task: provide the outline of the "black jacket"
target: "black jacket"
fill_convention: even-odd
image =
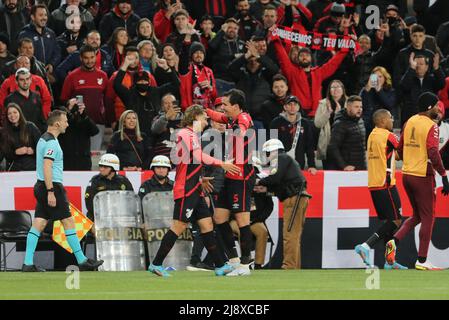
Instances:
[[[79,50],[84,44],[84,42],[85,36],[80,33],[76,39],[72,37],[71,32],[69,31],[65,31],[57,37],[57,41],[61,51],[61,63],[69,54],[67,50],[68,46],[76,45],[77,49]]]
[[[92,166],[91,156],[90,152],[91,146],[90,138],[95,135],[98,134],[99,130],[93,120],[89,118],[85,112],[81,115],[73,109],[68,114],[68,120],[69,126],[66,130],[66,132],[58,137],[61,147],[64,153],[64,170],[81,170],[90,171]]]
[[[156,178],[154,174],[152,178],[147,180],[140,186],[138,194],[141,200],[143,199],[146,194],[153,192],[159,192],[172,191],[174,183],[167,176],[166,181],[164,184],[160,184],[158,180]]]
[[[341,109],[335,116],[331,134],[331,139],[327,151],[327,157],[332,168],[336,170],[343,170],[346,166],[350,165],[354,166],[356,170],[367,170],[366,159],[366,150],[365,146],[366,142],[365,136],[366,136],[363,118],[352,118],[348,116],[346,109]]]
[[[146,170],[149,166],[151,148],[151,144],[150,140],[145,133],[141,133],[142,137],[142,141],[137,141],[136,136],[131,134],[132,133],[125,129],[125,131],[130,140],[126,139],[122,140],[120,138],[120,131],[116,131],[112,136],[110,144],[107,149],[107,153],[112,153],[117,155],[120,160],[120,168],[122,169],[125,167],[139,167]]]
[[[438,94],[438,91],[444,88],[445,84],[445,75],[441,68],[434,71],[428,71],[424,77],[422,83],[417,76],[416,71],[410,68],[409,68],[400,81],[400,88],[404,102],[401,120],[403,124],[412,116],[418,113],[418,108],[417,103],[419,95],[428,91]]]
[[[313,125],[308,119],[303,118],[299,115],[295,123],[293,124],[289,121],[283,113],[273,119],[270,125],[270,129],[278,129],[278,138],[283,144],[287,152],[291,149],[299,122],[300,122],[300,133],[295,151],[295,158],[302,170],[305,168],[305,157],[307,154],[307,159],[308,167],[315,167],[314,143]]]
[[[276,168],[271,171],[271,175],[260,180],[258,184],[264,186],[268,187],[268,190],[274,192],[281,202],[292,196],[293,196],[306,187],[306,181],[297,162],[286,153],[280,150],[277,161],[277,165],[273,164]],[[298,190],[295,192],[292,190]]]
[[[148,86],[148,90],[146,95],[142,95],[133,87],[129,89],[122,84],[126,72],[122,70],[119,70],[114,81],[114,89],[119,98],[122,100],[127,110],[134,110],[138,115],[140,127],[141,131],[149,135],[151,130],[151,123],[155,116],[159,113],[161,97],[165,94],[174,91],[176,91],[179,86],[179,78],[175,72],[170,72],[172,81],[159,87],[154,87]]]
[[[6,97],[4,104],[6,107],[11,102],[15,103],[20,106],[26,120],[33,122],[43,133],[46,129],[46,123],[43,112],[41,98],[39,94],[34,92],[30,90],[28,98],[27,98],[17,91],[15,91]]]
[[[284,99],[280,99],[278,98],[273,94],[269,97],[262,103],[260,115],[265,128],[269,128],[272,121],[275,118],[281,113],[284,111],[283,107],[284,103]]]
[[[136,31],[137,24],[141,17],[132,12],[126,20],[121,17],[119,17],[113,9],[107,14],[103,17],[99,25],[99,31],[102,39],[102,43],[106,43],[110,38],[114,30],[118,27],[123,27],[127,30],[129,35],[129,39],[133,39],[137,36]]]
[[[22,29],[27,23],[28,19],[27,19],[25,10],[18,10],[14,13],[10,13],[4,6],[0,10],[0,29],[7,34],[10,40],[10,46],[8,46],[9,51],[15,54],[17,53],[17,49],[18,43],[17,39],[18,35]]]
[[[212,69],[214,73],[215,78],[224,80],[229,81],[233,81],[232,77],[228,70],[229,65],[236,57],[236,55],[241,54],[245,52],[245,43],[237,37],[236,39],[232,40],[228,40],[225,38],[225,34],[221,29],[212,40],[209,41],[209,49],[212,55]]]
[[[255,73],[250,73],[246,65],[247,61],[244,56],[242,56],[232,61],[229,67],[229,71],[233,79],[236,83],[236,88],[241,90],[245,93],[247,109],[253,120],[262,120],[261,111],[262,103],[270,96],[271,88],[271,80],[275,74],[279,72],[279,68],[268,56],[262,56],[258,59],[261,65]]]
[[[359,95],[362,97],[363,111],[362,117],[363,117],[366,129],[366,136],[367,138],[374,127],[372,116],[376,110],[381,109],[386,109],[392,112],[396,104],[396,94],[394,89],[392,88],[389,90],[382,89],[378,92],[376,89],[373,88],[368,92],[363,88]]]
[[[436,37],[437,44],[442,51],[445,57],[449,55],[449,21],[440,25],[437,32]]]
[[[1,132],[2,140],[1,152],[6,159],[6,169],[9,171],[32,171],[36,169],[36,147],[41,135],[39,130],[36,125],[29,121],[27,121],[26,126],[26,130],[28,134],[28,141],[27,145],[22,144],[19,137],[20,133],[18,128],[14,127],[12,133],[10,140],[6,140],[5,129],[4,127]],[[16,155],[15,150],[22,147],[31,147],[34,151],[34,155]]]
[[[127,177],[117,174],[110,180],[104,177],[99,174],[92,177],[86,189],[84,198],[87,210],[87,217],[92,220],[94,219],[94,212],[93,201],[96,194],[103,191],[134,191],[132,185]]]

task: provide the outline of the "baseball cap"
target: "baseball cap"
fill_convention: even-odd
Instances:
[[[284,105],[288,104],[292,102],[296,102],[296,103],[300,104],[299,100],[296,96],[292,95],[288,96],[285,100]]]

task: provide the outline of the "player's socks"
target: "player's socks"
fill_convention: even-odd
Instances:
[[[26,247],[26,252],[25,257],[24,264],[30,266],[34,264],[33,261],[34,254],[37,246],[40,235],[39,231],[33,227],[31,227],[27,236]]]
[[[374,233],[364,244],[368,245],[367,249],[373,248],[378,241],[382,239],[384,239],[387,241],[391,239],[393,233],[397,228],[396,224],[392,221],[387,221],[381,226],[380,226],[376,233]]]
[[[154,260],[153,259],[153,264],[157,266],[161,266],[164,260],[174,245],[178,237],[170,228],[169,230],[162,239],[161,244]]]
[[[418,255],[418,259],[419,263],[425,263],[427,259],[427,257],[419,257]]]
[[[241,257],[241,263],[244,264],[249,264],[251,260],[252,239],[252,235],[249,224],[239,229],[240,231],[240,237]]]
[[[209,231],[211,232],[203,233],[201,234],[204,245],[208,252],[211,256],[213,259],[215,266],[215,268],[221,268],[224,264],[224,262],[219,253],[216,239],[213,231]]]
[[[78,264],[80,264],[86,261],[88,259],[87,258],[84,254],[81,248],[79,240],[76,234],[76,229],[68,229],[70,230],[65,230],[65,234],[67,239],[67,241],[72,250],[74,254]]]
[[[229,260],[238,257],[234,239],[234,235],[231,227],[228,221],[224,223],[216,225],[217,229],[221,236],[223,241],[225,252]]]

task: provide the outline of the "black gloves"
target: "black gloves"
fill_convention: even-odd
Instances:
[[[449,183],[448,178],[447,176],[443,176],[442,179],[443,187],[441,191],[441,193],[445,196],[449,195]]]

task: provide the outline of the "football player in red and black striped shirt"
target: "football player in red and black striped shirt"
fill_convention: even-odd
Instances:
[[[240,265],[237,269],[228,275],[250,275],[249,265],[251,260],[252,238],[252,234],[250,228],[250,215],[251,193],[255,184],[255,173],[254,168],[250,161],[251,152],[250,147],[256,140],[255,130],[253,128],[253,123],[250,115],[244,111],[245,107],[245,95],[241,90],[233,89],[224,94],[223,101],[223,107],[226,114],[207,109],[207,113],[210,118],[217,122],[226,123],[229,129],[233,129],[233,133],[230,137],[233,141],[228,141],[227,145],[232,145],[231,155],[230,156],[235,164],[240,168],[240,174],[235,174],[231,172],[226,172],[224,186],[220,192],[215,207],[214,220],[220,233],[221,233],[228,252],[232,252],[232,256],[228,257],[231,264]],[[232,230],[229,224],[230,213],[234,214],[235,218],[240,230],[240,239],[241,257],[239,260],[235,247]]]
[[[232,267],[224,262],[219,253],[213,230],[212,214],[209,210],[204,198],[201,187],[202,187],[201,176],[203,164],[221,166],[225,171],[234,174],[240,173],[240,168],[234,164],[218,160],[202,152],[199,135],[207,125],[207,116],[203,108],[198,105],[193,105],[186,110],[184,118],[182,122],[183,129],[178,132],[177,137],[176,154],[172,156],[172,162],[177,164],[176,171],[176,178],[173,190],[175,204],[174,208],[173,221],[169,231],[165,234],[155,258],[149,268],[150,271],[160,276],[170,276],[162,266],[163,261],[170,251],[178,238],[186,229],[191,219],[195,219],[200,228],[204,245],[213,258],[216,267],[215,274],[220,276],[232,271]]]

